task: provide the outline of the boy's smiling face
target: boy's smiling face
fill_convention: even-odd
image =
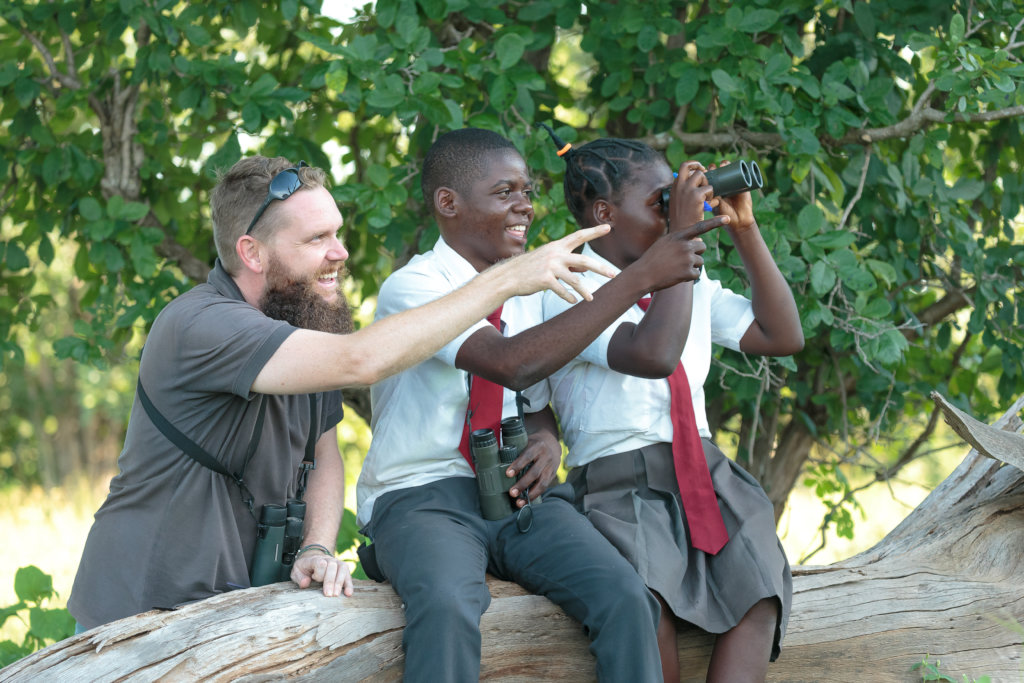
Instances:
[[[445,221],[444,236],[446,242],[480,271],[501,260],[521,254],[525,251],[528,231],[534,218],[532,202],[532,182],[525,162],[519,153],[511,149],[488,152],[485,173],[467,184],[468,189],[464,192],[451,191],[452,220]]]

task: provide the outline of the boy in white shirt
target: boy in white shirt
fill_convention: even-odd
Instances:
[[[585,626],[602,680],[661,681],[655,632],[658,607],[627,561],[572,507],[566,486],[552,488],[541,505],[532,507],[533,526],[523,534],[515,514],[493,522],[481,517],[474,471],[459,445],[467,419],[468,381],[489,380],[514,390],[527,389],[578,353],[642,293],[672,285],[697,271],[679,267],[698,258],[704,243],[675,236],[664,239],[663,249],[619,275],[603,293],[548,324],[537,326],[539,307],[511,298],[500,311],[505,334],[484,320],[419,365],[371,387],[373,440],[358,483],[359,522],[374,544],[361,550],[364,567],[373,578],[390,581],[405,604],[407,623],[403,636],[406,680],[478,680],[480,668],[479,620],[489,603],[485,572],[517,582],[533,592],[547,596]],[[465,128],[442,135],[426,155],[422,181],[425,199],[431,203],[442,234],[432,251],[417,257],[386,280],[378,297],[377,318],[386,317],[444,295],[495,262],[523,252],[533,216],[532,183],[524,161],[512,143],[496,133]],[[530,467],[509,492],[514,499],[526,491],[535,499],[553,478],[562,456],[545,396],[533,396],[529,444],[509,469],[518,472]],[[517,414],[512,390],[502,392],[502,418]],[[705,222],[707,230],[724,222],[717,219]],[[474,416],[473,429],[482,427]]]

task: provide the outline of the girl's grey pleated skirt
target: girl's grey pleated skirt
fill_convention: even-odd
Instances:
[[[567,481],[573,485],[577,506],[633,565],[650,589],[661,595],[677,617],[712,633],[723,633],[734,627],[753,605],[766,597],[778,600],[779,613],[771,656],[772,662],[778,657],[792,602],[792,579],[789,564],[776,532],[773,507],[762,488],[748,472],[724,455],[709,439],[703,439],[704,452],[730,541],[713,557],[690,546],[672,461],[671,444],[663,443],[602,458],[570,471]]]

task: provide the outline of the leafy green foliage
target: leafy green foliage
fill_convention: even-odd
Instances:
[[[359,529],[354,512],[346,508],[344,512],[336,543],[336,553],[349,555],[361,545],[370,541],[359,533]],[[359,579],[368,579],[359,561],[357,561],[352,576]]]
[[[65,608],[54,608],[43,606],[51,599],[57,597],[52,585],[52,578],[33,565],[18,569],[14,585],[18,602],[14,605],[0,608],[0,627],[11,618],[18,618],[29,627],[21,644],[8,640],[0,641],[0,667],[5,666],[37,650],[74,634],[75,621]]]
[[[959,679],[954,678],[940,671],[941,661],[937,659],[932,663],[929,655],[925,655],[924,659],[920,662],[912,666],[912,670],[920,672],[922,681],[942,681],[952,683],[991,683],[991,678],[986,675],[976,679],[970,678],[965,674]]]
[[[534,123],[550,122],[566,140],[578,142],[605,135],[640,138],[664,151],[673,167],[686,160],[756,159],[765,174],[765,191],[754,200],[759,227],[798,299],[807,343],[800,355],[759,364],[731,352],[721,355],[706,386],[713,425],[736,434],[743,462],[762,482],[780,509],[812,453],[830,477],[859,464],[881,479],[896,472],[864,455],[864,446],[899,435],[896,450],[927,431],[932,389],[985,420],[1024,389],[1020,250],[1024,92],[1020,5],[1012,0],[851,2],[847,0],[744,0],[728,3],[531,0],[518,3],[457,0],[384,0],[345,26],[322,14],[318,0],[292,0],[274,8],[251,0],[189,3],[39,3],[14,0],[0,14],[0,121],[10,133],[0,140],[0,361],[5,369],[22,367],[26,347],[17,331],[32,330],[55,299],[38,287],[41,273],[69,249],[74,277],[73,334],[52,339],[57,355],[81,362],[121,362],[134,330],[149,324],[164,302],[203,278],[214,257],[206,204],[215,172],[252,150],[330,167],[345,221],[350,270],[362,298],[372,297],[385,276],[438,235],[418,189],[419,162],[438,132],[466,125],[497,129],[516,141],[538,181],[534,245],[561,236],[573,227],[559,188],[563,163]],[[742,265],[724,233],[707,235],[709,271],[737,292],[748,289]]]

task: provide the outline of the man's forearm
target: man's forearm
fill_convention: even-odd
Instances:
[[[316,468],[310,472],[306,494],[307,503],[303,545],[318,544],[325,546],[333,553],[336,546],[338,532],[344,511],[345,480],[343,463],[337,445],[337,430],[333,429],[321,436],[316,449]]]
[[[604,266],[571,250],[607,231],[604,227],[582,230],[530,252],[499,263],[481,273],[467,284],[437,300],[387,317],[350,335],[334,335],[307,330],[297,330],[286,339],[265,365],[253,383],[252,390],[261,393],[304,393],[371,384],[422,362],[474,324],[484,318],[511,296],[527,294],[548,288],[573,300],[561,282],[579,283],[576,269],[609,270]]]

